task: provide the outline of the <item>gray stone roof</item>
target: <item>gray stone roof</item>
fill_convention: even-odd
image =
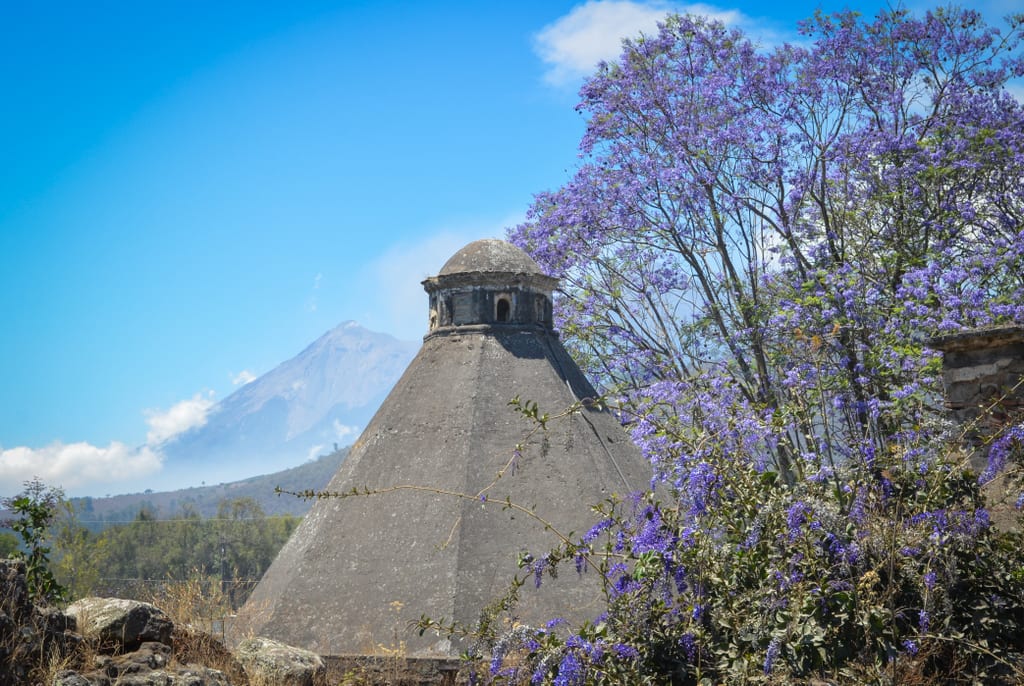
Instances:
[[[454,657],[469,646],[427,633],[420,637],[407,626],[424,615],[473,627],[483,608],[506,592],[522,552],[539,557],[558,544],[558,539],[541,521],[505,505],[506,500],[532,509],[556,530],[581,536],[597,521],[590,508],[615,494],[623,497],[648,485],[651,469],[611,414],[588,403],[574,414],[549,421],[547,431],[534,431],[534,425],[508,405],[514,396],[534,403],[552,416],[596,393],[552,331],[543,327],[468,326],[429,337],[338,470],[328,488],[338,493],[369,490],[372,494],[319,500],[300,524],[240,612],[233,634],[261,635],[327,655],[365,654],[398,647],[409,656]],[[579,577],[569,561],[557,579],[546,578],[541,588],[523,587],[518,620],[536,625],[558,616],[574,621],[593,620],[600,612],[600,575],[593,571]],[[517,256],[513,262],[497,260],[500,265],[523,265],[517,254],[497,247],[491,254]],[[495,478],[518,450],[514,468]],[[485,248],[459,252],[479,256]],[[485,490],[486,502],[476,497]]]
[[[482,239],[471,243],[460,250],[448,260],[439,272],[439,276],[444,276],[462,273],[500,273],[523,274],[544,274],[536,262],[523,250],[505,241],[494,239]]]

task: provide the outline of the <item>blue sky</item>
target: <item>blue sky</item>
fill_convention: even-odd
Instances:
[[[0,310],[0,495],[9,495],[35,474],[77,493],[116,493],[118,478],[151,474],[158,487],[159,441],[201,421],[208,408],[247,380],[266,372],[345,319],[413,341],[425,333],[427,304],[418,281],[436,272],[451,253],[472,239],[495,236],[522,218],[534,193],[557,186],[570,176],[584,120],[573,109],[582,77],[598,59],[615,57],[621,37],[651,30],[668,9],[716,15],[770,43],[795,39],[795,22],[815,11],[843,9],[845,2],[740,3],[709,5],[599,1],[431,2],[100,2],[5,3],[0,24]],[[1015,0],[992,0],[985,13],[997,17],[1019,7]],[[883,3],[850,4],[870,15]]]

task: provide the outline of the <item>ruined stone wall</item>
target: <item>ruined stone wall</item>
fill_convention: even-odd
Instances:
[[[937,338],[931,341],[931,346],[944,352],[943,377],[946,394],[946,402],[954,420],[965,428],[965,438],[972,443],[979,444],[989,435],[1022,411],[1024,403],[1024,327],[1015,326],[969,331]]]

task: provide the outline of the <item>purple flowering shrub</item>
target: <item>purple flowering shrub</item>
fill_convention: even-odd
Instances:
[[[923,432],[905,433],[884,452],[809,473],[813,461],[796,459],[805,476],[790,485],[776,471],[758,463],[755,452],[693,458],[698,442],[676,433],[672,422],[644,431],[669,436],[674,460],[672,498],[664,501],[652,492],[595,508],[601,517],[590,531],[571,544],[526,562],[525,586],[539,585],[554,565],[574,563],[579,573],[593,573],[582,560],[595,561],[606,581],[606,611],[585,626],[569,627],[557,620],[544,627],[523,626],[490,639],[490,677],[509,683],[716,683],[779,682],[826,674],[852,684],[899,679],[911,673],[945,683],[955,667],[965,682],[1017,683],[1024,651],[1024,558],[1021,537],[992,530],[976,476],[944,435],[926,439]]]
[[[739,32],[696,17],[670,17],[657,34],[626,42],[620,61],[602,65],[580,92],[588,123],[577,173],[562,189],[538,195],[526,221],[510,237],[564,284],[555,312],[569,347],[616,407],[654,469],[650,492],[599,507],[600,521],[580,540],[525,563],[536,584],[559,563],[602,570],[608,610],[585,626],[518,627],[511,634],[480,636],[491,651],[491,677],[513,683],[704,683],[778,681],[821,674],[853,682],[918,679],[1006,682],[1024,679],[1024,557],[1019,533],[994,530],[980,485],[1021,460],[1022,425],[1012,425],[991,442],[989,466],[979,482],[955,429],[942,417],[941,355],[927,347],[928,336],[970,327],[1024,322],[1024,108],[1005,87],[1024,73],[1020,44],[1023,16],[1010,17],[1005,33],[985,25],[975,11],[947,8],[916,17],[897,9],[868,22],[855,13],[816,17],[803,26],[804,43],[761,50]]]

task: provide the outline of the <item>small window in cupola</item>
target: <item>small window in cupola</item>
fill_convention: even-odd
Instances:
[[[506,295],[501,295],[496,298],[495,305],[495,321],[500,322],[509,322],[511,319],[511,299]]]

